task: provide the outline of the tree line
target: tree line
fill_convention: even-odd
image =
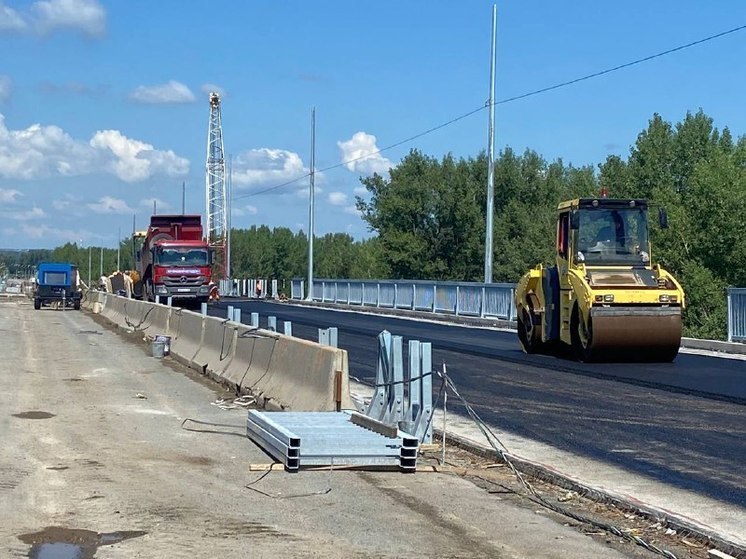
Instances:
[[[686,290],[688,306],[685,316],[685,333],[695,337],[724,338],[726,331],[726,286],[746,286],[746,238],[742,233],[746,211],[746,137],[733,138],[728,129],[718,130],[710,117],[701,110],[672,125],[656,113],[640,133],[626,158],[614,154],[598,165],[573,166],[560,159],[548,161],[531,149],[519,154],[508,148],[500,152],[495,163],[494,282],[514,282],[532,266],[553,261],[556,208],[560,201],[577,197],[597,196],[603,187],[611,197],[645,198],[668,211],[670,228],[662,231],[651,223],[652,258],[675,274]],[[375,279],[379,278],[481,281],[483,276],[484,235],[487,164],[485,154],[459,159],[448,154],[438,159],[413,149],[387,176],[377,175],[360,179],[368,194],[357,198],[356,205],[373,236],[360,242],[345,233],[332,233],[315,239],[314,270],[315,277]],[[307,238],[306,233],[255,225],[249,229],[233,230],[231,237],[233,276],[287,279],[307,275]],[[2,264],[35,263],[46,258],[69,261],[78,264],[84,278],[88,267],[88,250],[71,243],[50,251],[0,254]],[[131,247],[126,240],[122,245],[122,269],[132,267]],[[105,271],[115,268],[116,250],[104,249]],[[93,269],[98,270],[98,254],[94,248]]]

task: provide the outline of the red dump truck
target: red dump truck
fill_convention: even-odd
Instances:
[[[200,215],[153,215],[150,220],[150,225],[147,231],[134,234],[133,239],[137,277],[134,283],[134,295],[138,298],[154,301],[157,295],[162,299],[169,297],[184,302],[197,304],[208,301],[212,278],[211,264],[212,258],[210,247],[204,238]]]

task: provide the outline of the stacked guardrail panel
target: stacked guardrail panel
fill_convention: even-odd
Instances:
[[[358,415],[344,412],[264,412],[249,410],[247,420],[247,435],[278,461],[283,463],[287,471],[295,471],[304,466],[394,466],[403,471],[415,471],[419,440],[407,434]]]

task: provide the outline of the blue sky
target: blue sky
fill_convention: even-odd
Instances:
[[[310,106],[317,106],[317,169],[394,143],[482,105],[487,100],[491,5],[490,1],[393,1],[364,2],[127,0],[0,0],[0,218],[0,248],[54,247],[68,241],[97,246],[115,247],[118,233],[130,234],[133,214],[142,227],[157,198],[159,212],[181,211],[181,181],[187,182],[186,211],[204,214],[204,185],[209,89],[222,91],[225,150],[234,161],[234,228],[261,224],[307,229],[308,179],[263,195],[251,194],[308,172]],[[609,153],[624,154],[655,111],[673,122],[700,108],[736,135],[746,134],[742,63],[746,56],[746,30],[621,72],[497,107],[497,148],[529,149],[578,165],[600,163]],[[742,2],[640,1],[616,2],[498,1],[497,100],[502,99],[630,61],[746,23]],[[353,207],[360,176],[387,169],[414,147],[438,158],[449,151],[458,156],[474,156],[487,145],[487,110],[414,142],[317,176],[317,235],[340,230],[360,239],[369,234]]]

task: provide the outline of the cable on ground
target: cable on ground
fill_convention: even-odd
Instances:
[[[500,460],[507,464],[511,471],[529,493],[528,498],[539,505],[577,521],[605,531],[670,559],[678,559],[675,554],[624,530],[612,524],[598,521],[573,512],[555,504],[539,494],[529,481],[520,473],[507,454],[507,448],[479,416],[473,408],[459,392],[450,376],[439,375],[444,379],[444,383],[462,403],[465,407],[469,415],[486,438]],[[494,482],[480,477],[483,481]],[[498,443],[502,448],[498,448]]]

